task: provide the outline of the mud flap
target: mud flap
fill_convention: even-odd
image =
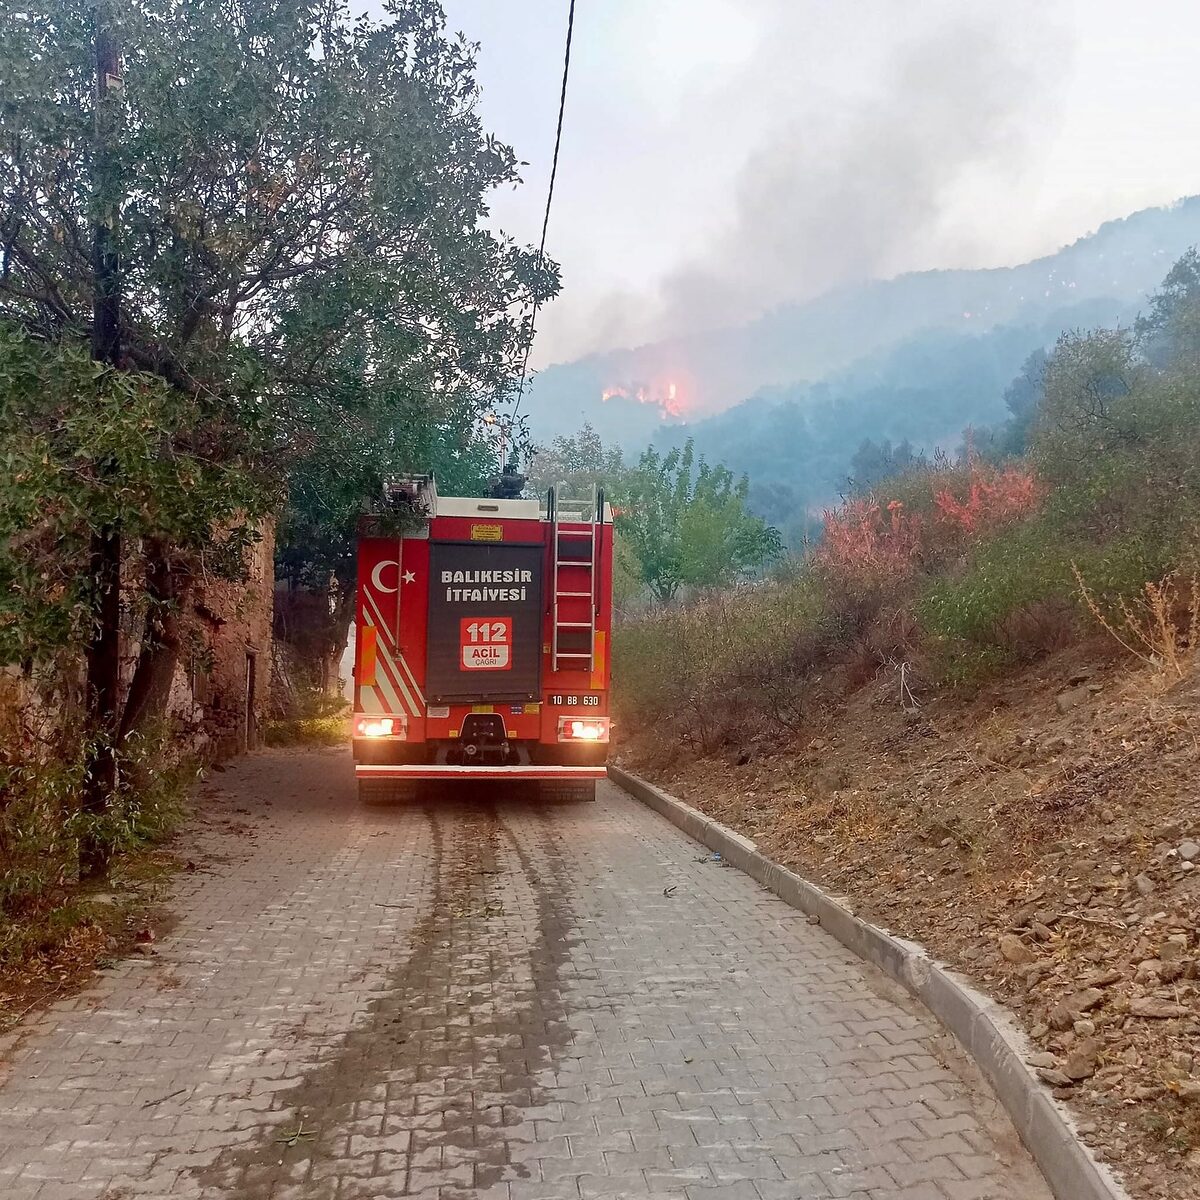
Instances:
[[[539,797],[545,801],[559,803],[572,803],[596,801],[596,780],[581,780],[579,781],[547,781],[539,784]]]
[[[391,778],[360,778],[357,784],[359,802],[367,806],[397,804],[418,801],[421,797],[422,781]]]

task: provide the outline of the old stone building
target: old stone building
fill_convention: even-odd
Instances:
[[[172,714],[193,729],[194,748],[223,757],[253,749],[259,743],[270,691],[274,566],[274,529],[269,525],[262,529],[260,540],[247,551],[247,577],[244,583],[213,579],[199,583],[192,597],[190,618],[191,646],[181,658],[172,698]]]
[[[274,531],[270,524],[260,529],[260,539],[247,552],[245,581],[210,579],[199,581],[193,590],[185,617],[185,645],[174,679],[168,710],[181,752],[203,753],[222,758],[254,748],[260,742],[270,689],[272,630]],[[131,663],[136,646],[127,647]]]
[[[182,616],[183,645],[167,705],[170,739],[169,756],[179,759],[191,755],[224,758],[258,746],[267,710],[272,668],[272,616],[274,589],[274,528],[268,523],[260,529],[260,538],[246,551],[246,578],[240,582],[213,578],[199,581],[193,588]],[[56,746],[53,730],[79,721],[83,702],[83,656],[48,689],[18,664],[0,668],[0,741],[13,753]],[[122,628],[122,679],[127,689],[140,652],[141,621],[131,604]]]

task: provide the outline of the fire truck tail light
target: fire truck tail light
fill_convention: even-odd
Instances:
[[[371,738],[392,737],[406,737],[406,719],[402,717],[362,717],[355,723],[356,736]]]
[[[589,718],[559,717],[558,736],[560,742],[571,741],[599,742],[608,740],[610,724],[608,718]]]

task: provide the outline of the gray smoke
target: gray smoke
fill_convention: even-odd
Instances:
[[[592,311],[593,345],[634,344],[746,320],[779,304],[811,298],[841,284],[974,257],[978,263],[979,246],[962,243],[952,218],[996,171],[1011,174],[1025,167],[1034,119],[1045,110],[1064,47],[1044,4],[1017,0],[749,0],[766,22],[760,48],[739,82],[706,99],[714,114],[714,136],[741,136],[747,147],[727,219],[714,218],[715,237],[663,280],[656,296],[610,298]]]

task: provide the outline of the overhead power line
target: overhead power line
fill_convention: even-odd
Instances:
[[[567,27],[562,77],[552,164],[547,193],[538,258],[538,268],[544,264],[546,244],[560,151],[569,73],[575,9],[575,0],[570,0]],[[530,336],[524,352],[517,400],[513,410],[512,423],[516,421],[526,385],[529,357],[536,330],[536,321],[540,303],[535,297],[532,308]]]

